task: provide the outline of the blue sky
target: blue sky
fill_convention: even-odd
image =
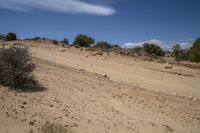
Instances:
[[[72,42],[76,35],[80,33],[89,35],[93,37],[98,41],[103,40],[116,44],[139,45],[144,42],[156,42],[166,47],[173,44],[178,43],[185,45],[192,42],[196,38],[200,36],[200,0],[100,0],[102,1],[96,0],[0,0],[0,33],[16,32],[19,38],[28,38],[38,36],[46,37],[60,40],[66,37]]]

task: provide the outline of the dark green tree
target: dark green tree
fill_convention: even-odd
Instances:
[[[78,34],[73,43],[74,46],[81,47],[90,47],[90,45],[95,43],[95,40],[93,38],[86,35],[80,34]]]
[[[10,34],[9,32],[6,36],[6,40],[8,41],[12,41],[17,39],[17,37],[15,33],[10,32]]]
[[[200,62],[200,38],[197,38],[193,44],[193,45],[189,50],[189,60],[193,62]]]

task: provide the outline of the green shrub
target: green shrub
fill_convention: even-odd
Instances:
[[[0,84],[7,86],[14,87],[20,86],[28,80],[32,79],[32,73],[35,67],[35,66],[31,61],[31,57],[28,48],[23,46],[6,46],[4,47],[0,47]]]
[[[62,44],[69,45],[69,40],[66,38],[64,38],[63,41],[61,41]]]
[[[138,53],[142,52],[143,50],[143,48],[139,46],[138,46],[134,48],[132,48],[132,50],[133,52]]]
[[[200,62],[200,38],[197,38],[195,42],[194,41],[193,45],[189,50],[189,60],[193,62]]]
[[[176,44],[176,45],[172,47],[173,52],[172,50],[172,56],[176,58],[175,59],[176,61],[187,60],[188,59],[188,55],[189,53],[187,49],[181,49],[181,46],[178,44]]]
[[[40,40],[42,38],[40,37],[33,37],[35,38],[31,38],[31,40],[36,41],[36,40]]]
[[[104,41],[99,41],[101,42],[97,42],[95,46],[94,45],[95,48],[106,49],[112,48],[112,45]]]
[[[1,34],[0,34],[0,40],[3,39],[7,38],[3,35]]]
[[[12,41],[17,39],[17,37],[15,33],[10,32],[10,34],[9,32],[6,36],[6,40],[8,41]]]
[[[90,45],[95,43],[95,40],[92,38],[86,35],[79,34],[79,36],[78,34],[73,43],[74,46],[79,47],[90,47]]]
[[[165,53],[162,49],[161,47],[156,44],[150,43],[146,43],[142,45],[144,46],[143,47],[144,51],[151,55],[162,56],[166,55],[165,54]]]
[[[52,40],[52,43],[58,45],[59,42],[56,40]]]
[[[6,36],[2,34],[0,34],[0,42],[5,42],[6,40]]]

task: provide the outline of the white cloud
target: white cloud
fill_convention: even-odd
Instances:
[[[172,47],[176,44],[180,44],[182,48],[190,48],[192,46],[191,43],[189,43],[181,41],[175,41],[168,43],[170,42],[165,42],[155,39],[150,39],[150,40],[135,42],[131,43],[133,42],[126,43],[122,45],[122,47],[131,48],[138,47],[136,46],[141,46],[145,43],[153,43],[158,45],[164,49],[165,50],[171,50]]]
[[[182,48],[189,48],[193,45],[192,44],[184,42],[181,42],[180,45]]]
[[[135,42],[131,43],[133,42],[125,43],[124,46],[126,46],[128,48],[133,48],[139,46],[141,46],[145,43],[153,43],[158,45],[161,46],[163,45],[163,42],[159,40],[155,39],[150,39],[150,40]]]
[[[28,11],[34,9],[38,9],[54,11],[58,12],[69,13],[84,13],[88,14],[101,15],[105,16],[114,14],[116,12],[113,8],[104,6],[102,6],[81,1],[82,0],[0,0],[0,7],[3,8],[19,11]]]

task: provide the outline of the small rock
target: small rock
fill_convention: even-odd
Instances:
[[[67,50],[61,50],[61,52],[65,52]]]
[[[68,127],[70,125],[66,124],[65,127]]]
[[[193,100],[195,103],[196,99],[195,97],[191,97],[190,100]]]
[[[25,105],[27,104],[25,100],[22,104]]]
[[[175,96],[178,94],[174,93],[172,94]]]
[[[108,78],[108,76],[106,75],[103,76],[106,78]]]
[[[166,125],[163,125],[163,129],[164,128],[170,132],[173,132],[173,130],[170,126]]]
[[[21,108],[23,109],[24,107],[22,104]]]
[[[35,123],[34,121],[30,121],[29,124],[29,125],[33,126]]]
[[[54,105],[52,104],[48,105],[51,107],[54,107]]]
[[[174,67],[172,66],[166,66],[163,68],[168,69],[172,69]]]
[[[196,101],[196,98],[194,96],[193,101]]]

